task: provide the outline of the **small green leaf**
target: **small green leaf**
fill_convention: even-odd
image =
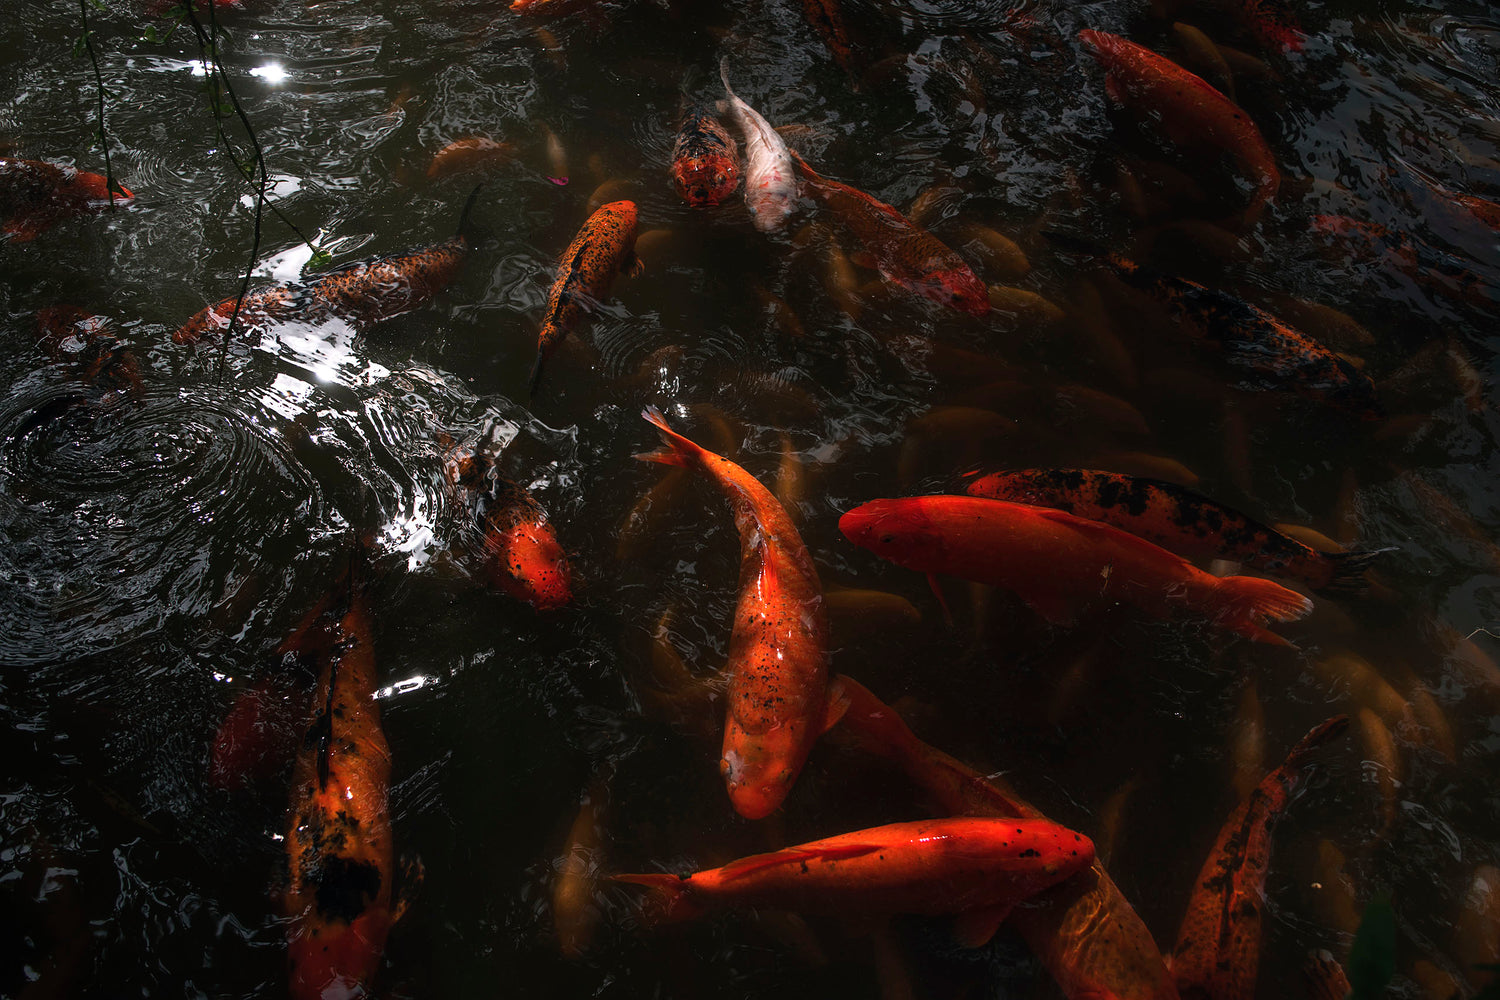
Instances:
[[[1380,1000],[1395,974],[1396,925],[1394,911],[1387,896],[1379,895],[1365,909],[1350,952],[1348,970],[1351,987],[1350,1000]]]
[[[314,270],[327,266],[331,261],[331,255],[326,249],[317,249],[304,266],[304,270]]]
[[[108,13],[109,9],[104,0],[89,0],[90,4],[97,10]]]
[[[145,30],[142,36],[142,40],[149,43],[158,43],[162,41],[154,25],[148,25]]]
[[[72,49],[72,55],[76,58],[81,56],[85,53],[87,49],[90,32],[85,32],[76,39]]]

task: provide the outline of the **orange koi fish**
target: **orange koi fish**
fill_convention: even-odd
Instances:
[[[294,766],[289,825],[286,840],[291,884],[282,899],[282,910],[289,919],[290,994],[298,1000],[366,996],[381,958],[392,919],[393,846],[387,799],[391,762],[374,695],[376,678],[368,607],[357,583],[347,577],[343,610],[330,609],[301,640],[317,652],[320,664],[313,718]]]
[[[35,316],[38,343],[53,361],[73,361],[83,383],[111,392],[119,392],[138,402],[144,397],[145,389],[134,354],[120,345],[113,335],[107,319],[71,306],[57,306],[40,309]]]
[[[839,720],[848,704],[840,689],[828,681],[828,631],[820,581],[810,557],[792,521],[771,493],[741,467],[672,431],[659,411],[649,407],[642,415],[659,430],[665,449],[636,457],[644,460],[699,470],[712,479],[730,503],[741,542],[739,597],[734,614],[728,660],[729,698],[720,768],[736,811],[750,820],[763,818],[776,809],[787,795],[817,738]]]
[[[1169,482],[1102,471],[1071,469],[1033,469],[976,475],[964,489],[968,495],[1052,508],[1086,519],[1106,523],[1187,558],[1233,560],[1264,571],[1300,580],[1315,590],[1358,591],[1365,587],[1364,572],[1379,552],[1324,553],[1318,551],[1240,513]]]
[[[570,603],[572,574],[568,559],[543,508],[528,491],[499,471],[492,460],[468,449],[448,458],[449,480],[471,492],[483,494],[481,501],[486,573],[499,590],[542,611],[556,609]]]
[[[1042,616],[1055,623],[1070,622],[1089,606],[1125,603],[1159,619],[1185,610],[1255,641],[1290,646],[1287,640],[1261,627],[1264,620],[1291,621],[1305,616],[1312,609],[1312,601],[1271,581],[1241,576],[1215,578],[1179,557],[1120,529],[1051,509],[977,497],[937,495],[872,501],[843,514],[839,528],[851,541],[888,560],[928,574],[930,581],[940,574],[997,586],[1015,593]]]
[[[1364,420],[1377,420],[1382,414],[1371,379],[1320,343],[1263,310],[1228,293],[1181,278],[1152,271],[1114,255],[1105,260],[1122,280],[1159,301],[1182,329],[1197,341],[1217,347],[1224,362],[1244,377],[1239,387],[1254,390],[1284,390],[1345,411]]]
[[[1270,858],[1272,832],[1314,750],[1346,730],[1350,719],[1340,714],[1318,725],[1294,747],[1282,765],[1269,773],[1228,818],[1199,876],[1178,936],[1171,967],[1182,1000],[1253,1000],[1264,906],[1264,887]]]
[[[866,254],[885,279],[932,300],[979,318],[991,311],[988,289],[958,254],[890,206],[851,186],[825,179],[813,171],[795,151],[789,152],[808,186],[807,190],[831,209],[863,246]]]
[[[637,208],[633,201],[623,200],[604,204],[589,217],[559,260],[557,274],[549,291],[548,308],[539,333],[538,353],[529,377],[529,392],[534,395],[540,380],[543,365],[570,331],[606,296],[615,276],[620,270],[638,268],[633,251],[636,233]]]
[[[1095,854],[1090,839],[1046,820],[961,817],[892,824],[840,835],[738,860],[724,866],[680,877],[668,874],[623,874],[612,879],[650,887],[667,920],[691,919],[714,907],[764,906],[814,912],[862,912],[959,915],[961,937],[982,945],[1018,903],[1088,867]],[[967,929],[973,925],[989,929],[983,940]]]
[[[723,125],[702,106],[692,106],[685,113],[674,144],[671,172],[676,190],[687,204],[696,208],[717,206],[734,193],[739,181],[738,147]]]
[[[107,206],[112,202],[122,203],[133,200],[134,194],[117,183],[112,200],[106,176],[42,161],[0,157],[0,235],[9,236],[14,243],[29,242],[64,218]]]
[[[1008,922],[1019,931],[1070,1000],[1177,1000],[1176,990],[1159,949],[1150,932],[1096,857],[1089,868],[1012,910]],[[927,791],[941,808],[954,815],[1048,819],[999,776],[986,776],[916,738],[899,714],[850,677],[838,678],[851,702],[842,724],[871,752],[893,760],[919,786]]]
[[[469,251],[468,218],[479,192],[477,187],[462,212],[458,234],[449,240],[398,254],[345,264],[303,284],[278,286],[244,296],[239,309],[240,330],[248,336],[259,335],[271,321],[323,322],[338,317],[361,329],[419,308],[452,283]],[[227,329],[235,310],[236,296],[201,311],[172,334],[177,344],[196,343],[206,335]]]
[[[1243,110],[1199,77],[1151,51],[1116,35],[1088,29],[1079,32],[1079,38],[1106,70],[1106,91],[1112,99],[1146,117],[1167,139],[1180,147],[1228,153],[1256,186],[1243,216],[1245,225],[1253,225],[1279,188],[1280,176],[1275,159],[1256,125]]]

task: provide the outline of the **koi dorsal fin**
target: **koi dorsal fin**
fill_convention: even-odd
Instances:
[[[841,845],[792,847],[780,851],[748,857],[732,862],[718,870],[721,878],[725,882],[743,878],[758,871],[777,866],[814,861],[837,861],[863,856],[881,849],[879,844],[847,844]]]

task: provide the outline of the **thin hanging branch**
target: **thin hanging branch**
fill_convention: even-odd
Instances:
[[[114,207],[116,193],[124,194],[124,189],[117,184],[113,174],[106,128],[105,113],[105,91],[98,59],[92,43],[87,11],[88,2],[97,2],[103,10],[102,0],[79,0],[79,5],[82,33],[80,40],[90,59],[95,77],[98,100],[98,135],[104,158],[105,165],[106,187],[110,208]],[[78,47],[75,43],[75,55]]]

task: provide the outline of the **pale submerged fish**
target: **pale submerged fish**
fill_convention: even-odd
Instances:
[[[764,233],[779,229],[795,204],[798,195],[797,182],[787,146],[780,136],[764,118],[735,94],[729,82],[726,59],[721,64],[721,76],[729,99],[728,103],[733,117],[744,137],[746,154],[745,199],[756,227]]]

